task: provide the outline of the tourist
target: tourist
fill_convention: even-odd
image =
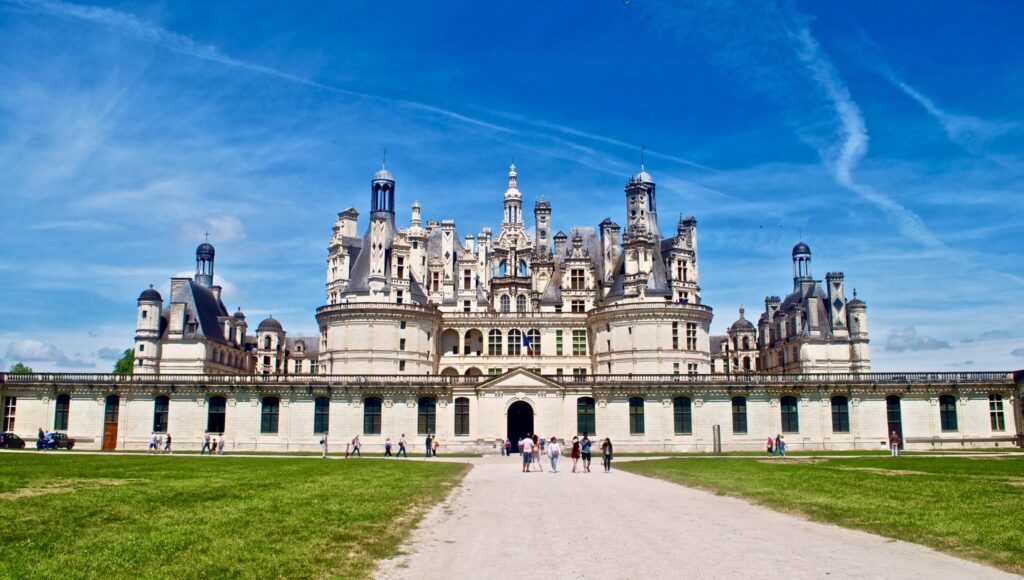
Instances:
[[[168,433],[166,437],[163,453],[168,454],[172,454],[172,436]]]
[[[150,442],[148,447],[147,454],[152,454],[157,452],[158,438],[157,434],[154,432],[152,434]]]
[[[766,443],[766,450],[769,456],[772,457],[774,456],[774,450],[773,439],[769,436]]]
[[[221,434],[219,438],[217,453],[222,456],[224,452],[226,444],[226,440],[224,434]]]
[[[530,472],[530,467],[532,460],[533,442],[531,438],[527,437],[522,441],[523,472]]]
[[[504,452],[506,456],[510,456],[511,454],[511,442],[510,440],[506,438],[504,442]]]
[[[775,442],[775,449],[778,456],[783,457],[785,456],[785,443],[784,438],[781,433],[776,435]]]
[[[38,431],[37,439],[36,444],[36,450],[40,451],[45,449],[45,431],[40,427]]]
[[[157,439],[157,443],[155,451],[156,455],[160,453],[163,446],[163,435],[159,435]]]
[[[390,438],[387,438],[385,442],[385,452],[384,456],[387,457],[391,457],[392,455],[391,448],[392,450],[392,444],[390,440]]]
[[[604,472],[607,473],[611,471],[611,466],[613,447],[608,437],[603,442],[601,446],[602,451],[604,468]]]
[[[432,454],[435,458],[436,457],[440,445],[438,437],[434,437],[432,444]]]
[[[518,441],[518,452],[521,456],[522,455],[524,451],[524,445],[525,437],[521,437]]]
[[[550,461],[552,473],[557,473],[557,466],[561,451],[561,449],[555,437],[551,437],[550,441],[547,446],[547,451]]]
[[[432,453],[432,446],[433,440],[429,432],[426,437],[425,442],[426,458],[430,458]]]
[[[544,441],[538,435],[534,434],[533,439],[533,461],[536,465],[539,472],[543,472],[541,457],[543,453],[543,446],[541,443]]]
[[[358,455],[361,459],[361,443],[357,434],[351,442],[352,449],[351,456],[354,457]]]
[[[575,473],[577,472],[577,464],[579,460],[581,453],[581,448],[578,437],[574,436],[572,440],[571,454],[572,464],[573,462],[572,472]]]
[[[900,447],[901,439],[898,433],[894,429],[890,435],[889,440],[890,448],[892,457],[899,457],[900,453]]]
[[[592,459],[591,451],[592,443],[587,434],[585,432],[581,441],[580,440],[581,450],[581,457],[583,461],[583,469],[586,474],[590,472],[591,457]]]
[[[328,438],[328,433],[324,432],[320,441],[320,445],[322,446],[322,458],[326,458],[328,454],[328,447],[329,443]]]
[[[201,451],[201,456],[209,451],[212,455],[211,446],[211,438],[209,433],[206,432],[203,445]]]
[[[407,443],[405,436],[403,432],[399,440],[399,449],[397,455],[401,455],[405,458],[408,458],[407,451],[406,447]]]

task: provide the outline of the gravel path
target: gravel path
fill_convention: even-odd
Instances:
[[[518,458],[489,457],[469,460],[475,466],[449,498],[431,510],[400,550],[404,555],[382,563],[377,576],[384,578],[658,578],[1020,578],[991,568],[945,555],[924,547],[838,527],[814,523],[729,498],[619,471],[605,474],[596,460],[591,474],[570,474],[571,462],[563,457],[560,473],[521,473]]]

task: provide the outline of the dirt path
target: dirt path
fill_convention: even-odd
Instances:
[[[604,474],[596,461],[591,474],[572,474],[564,457],[561,472],[521,474],[517,458],[487,457],[469,461],[475,465],[459,488],[425,517],[407,545],[399,547],[406,555],[381,563],[379,578],[632,578],[1019,578],[985,566],[944,555],[924,547],[837,527],[810,522],[733,499],[619,471]]]

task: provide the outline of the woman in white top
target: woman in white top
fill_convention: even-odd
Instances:
[[[560,446],[555,437],[552,437],[547,446],[547,452],[549,456],[551,465],[552,473],[557,473],[557,466],[561,451]]]

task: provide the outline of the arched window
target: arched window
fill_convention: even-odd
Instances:
[[[507,354],[513,356],[517,356],[521,354],[522,338],[522,332],[517,329],[513,329],[508,332],[507,339]]]
[[[469,435],[470,430],[469,399],[465,397],[460,397],[455,399],[455,435]]]
[[[525,312],[527,308],[527,302],[526,295],[521,294],[516,297],[516,312]]]
[[[59,431],[66,431],[68,428],[70,404],[71,399],[70,395],[62,394],[57,397],[56,402],[56,406],[54,420],[54,430]]]
[[[676,434],[692,434],[692,422],[691,399],[686,397],[677,397],[673,399],[674,415],[674,425]]]
[[[633,397],[629,399],[629,424],[630,434],[644,434],[644,399],[640,397]]]
[[[318,434],[327,433],[329,430],[330,406],[330,399],[327,397],[316,397],[314,404],[314,412],[313,433]]]
[[[382,400],[377,397],[369,397],[364,400],[364,411],[363,416],[364,420],[363,433],[367,435],[377,435],[381,434],[381,418]]]
[[[418,399],[417,424],[417,432],[422,435],[436,433],[436,400],[431,397],[424,397]]]
[[[541,332],[537,329],[530,329],[527,333],[530,348],[532,352],[527,354],[535,356],[539,356],[542,354],[541,347]]]
[[[500,330],[494,329],[488,332],[488,355],[502,355],[502,334]]]
[[[956,398],[950,395],[943,395],[939,397],[940,420],[942,431],[957,431],[958,427],[956,407]]]
[[[747,400],[743,397],[733,397],[731,401],[732,407],[732,412],[733,434],[747,434]]]
[[[528,277],[528,270],[527,266],[525,262],[521,260],[519,263],[519,267],[518,272],[519,277]]]
[[[271,348],[271,338],[269,335],[264,337],[264,349],[266,350],[270,350]]]
[[[219,396],[215,396],[208,399],[208,411],[207,432],[214,433],[223,433],[225,430],[226,404],[226,398]]]
[[[154,401],[153,432],[160,433],[166,433],[168,429],[169,405],[169,397],[165,396],[157,396]]]
[[[265,397],[262,399],[261,420],[261,427],[260,432],[263,434],[274,434],[278,433],[279,421],[279,414],[280,400],[276,397]]]
[[[506,276],[507,272],[507,262],[503,260],[499,264],[497,273],[498,277],[502,277]]]
[[[595,409],[595,399],[591,397],[580,397],[577,401],[577,430],[578,434],[595,434],[596,430]]]
[[[799,420],[798,415],[797,398],[790,396],[780,398],[781,421],[782,431],[788,433],[799,433]]]
[[[500,309],[502,313],[506,313],[510,312],[510,297],[506,295],[502,295],[500,299]]]
[[[751,361],[749,356],[744,356],[742,360],[743,368],[743,369],[747,371],[751,370]]]
[[[744,336],[742,342],[742,346],[743,350],[749,350],[750,348],[750,342],[749,338],[750,337]]]
[[[990,422],[992,431],[1005,431],[1005,420],[1003,408],[1003,399],[1001,395],[997,394],[989,394]]]
[[[836,396],[831,398],[832,422],[832,428],[834,433],[850,433],[849,408],[848,398],[844,396]]]

